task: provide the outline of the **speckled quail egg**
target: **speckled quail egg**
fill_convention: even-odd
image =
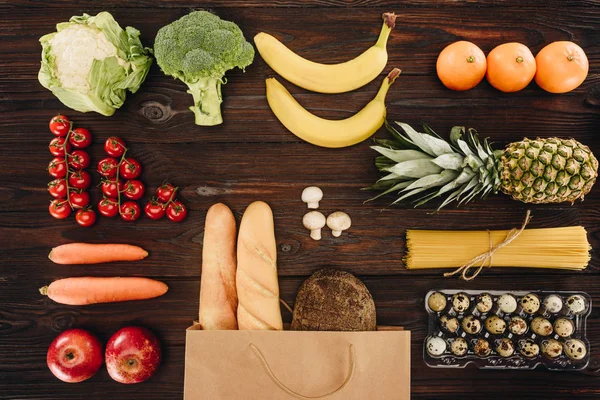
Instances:
[[[508,294],[504,294],[499,297],[497,302],[499,308],[502,312],[506,314],[510,314],[514,312],[517,308],[517,302],[513,295]]]
[[[523,340],[519,342],[519,350],[522,355],[528,358],[532,358],[538,355],[540,350],[539,345],[534,342],[533,340],[529,339],[525,340]]]
[[[451,352],[456,356],[465,356],[468,351],[468,344],[466,340],[462,338],[456,338],[451,344]]]
[[[447,303],[446,298],[443,294],[439,292],[435,292],[430,295],[428,299],[428,305],[430,309],[436,312],[439,312],[445,309]]]
[[[586,355],[587,351],[585,344],[581,340],[577,339],[570,339],[565,342],[564,348],[566,353],[568,357],[574,360],[579,360],[583,359]]]
[[[496,350],[498,354],[502,357],[509,357],[513,355],[515,350],[513,342],[509,339],[507,338],[502,338],[498,343],[496,347]]]
[[[575,328],[573,322],[570,320],[566,318],[558,318],[554,323],[554,330],[557,335],[564,338],[571,336],[574,332]]]
[[[526,321],[522,318],[518,316],[513,316],[510,321],[509,324],[509,330],[512,334],[517,335],[524,335],[527,330],[527,325]]]
[[[541,342],[541,350],[542,354],[549,358],[553,359],[557,358],[562,354],[563,350],[563,345],[558,341],[554,339],[548,339]]]
[[[552,294],[546,297],[543,302],[544,308],[550,313],[554,314],[555,313],[559,313],[563,306],[562,298],[557,295]]]
[[[443,354],[446,350],[447,346],[445,340],[439,337],[432,337],[428,339],[426,346],[427,352],[432,356],[439,356]]]
[[[490,354],[491,350],[491,349],[490,345],[488,341],[484,339],[477,339],[474,346],[474,351],[476,355],[480,357],[484,357]]]
[[[469,334],[476,334],[480,332],[482,328],[482,326],[481,321],[477,319],[472,315],[467,315],[462,321],[461,325],[464,331],[468,333]]]
[[[569,309],[574,315],[581,314],[586,310],[586,302],[585,298],[580,295],[572,295],[574,296],[570,296],[567,300],[566,303]]]
[[[487,293],[483,293],[478,296],[477,299],[476,307],[478,311],[482,313],[486,313],[490,311],[491,310],[493,305],[493,301],[492,297],[488,294]]]
[[[447,315],[444,315],[439,319],[441,328],[450,333],[454,333],[458,330],[459,324],[458,319],[454,317],[451,317]]]
[[[521,305],[524,311],[528,314],[533,314],[537,312],[539,310],[540,306],[540,301],[537,295],[531,293],[526,295],[521,299]]]
[[[535,317],[531,322],[531,328],[534,333],[540,336],[548,336],[553,333],[553,328],[552,323],[548,320],[542,317]]]
[[[503,334],[506,329],[506,324],[504,320],[495,315],[488,317],[485,322],[485,326],[487,331],[492,334],[495,335]]]
[[[458,293],[453,296],[452,303],[453,307],[456,312],[461,313],[467,310],[469,310],[468,309],[470,305],[470,301],[468,295],[464,293]]]

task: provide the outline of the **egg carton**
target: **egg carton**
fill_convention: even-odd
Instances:
[[[481,369],[511,369],[530,370],[542,365],[551,370],[582,370],[588,366],[590,355],[590,346],[586,336],[586,323],[592,307],[591,297],[587,293],[578,291],[522,291],[441,289],[429,291],[425,298],[425,306],[429,316],[429,333],[424,343],[424,361],[431,368],[463,368],[472,363]]]

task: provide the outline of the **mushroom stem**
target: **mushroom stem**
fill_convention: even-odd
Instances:
[[[341,236],[342,231],[340,230],[332,230],[332,234],[334,237],[338,237]]]
[[[321,238],[321,228],[319,228],[317,229],[311,230],[310,237],[315,240],[320,240]]]

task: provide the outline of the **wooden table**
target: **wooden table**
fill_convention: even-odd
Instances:
[[[180,399],[183,388],[185,330],[197,313],[205,210],[218,201],[230,205],[238,219],[249,202],[261,199],[274,208],[282,299],[292,304],[301,281],[323,266],[345,269],[361,277],[374,296],[380,325],[402,325],[412,331],[412,392],[414,398],[553,398],[600,398],[600,312],[594,310],[587,322],[593,360],[584,373],[554,373],[541,369],[529,372],[431,369],[423,364],[422,348],[427,326],[423,295],[432,288],[585,290],[600,303],[600,261],[595,250],[589,267],[582,273],[527,270],[487,270],[473,283],[441,278],[441,271],[405,271],[403,264],[405,229],[506,229],[520,225],[528,208],[534,213],[530,227],[552,227],[582,224],[587,228],[592,246],[599,248],[600,190],[597,186],[581,204],[527,206],[500,195],[457,209],[452,207],[433,215],[434,205],[416,209],[406,206],[387,208],[392,196],[364,205],[370,194],[359,190],[378,178],[368,142],[341,150],[321,149],[298,140],[275,119],[266,102],[264,78],[274,72],[258,56],[246,72],[232,71],[224,88],[224,124],[214,127],[195,127],[183,83],[163,75],[155,64],[143,86],[109,119],[93,113],[81,114],[67,109],[36,81],[41,49],[37,39],[73,15],[109,10],[122,26],[131,25],[141,30],[143,43],[150,46],[158,29],[201,5],[240,25],[249,40],[260,30],[277,35],[300,54],[318,62],[339,63],[356,56],[373,43],[380,29],[380,13],[393,10],[400,15],[389,43],[389,66],[404,70],[387,99],[388,117],[416,124],[424,120],[445,136],[453,124],[471,126],[500,144],[528,137],[572,136],[600,155],[600,1],[592,0],[505,1],[379,0],[242,1],[226,0],[192,4],[186,1],[112,0],[81,6],[65,0],[52,1],[16,0],[0,3],[0,130],[2,182],[0,188],[0,399],[93,399],[113,398]],[[191,210],[188,219],[180,224],[143,218],[134,224],[102,218],[92,229],[78,227],[72,219],[63,222],[49,217],[46,164],[50,161],[48,119],[60,111],[94,133],[91,155],[96,162],[103,156],[101,143],[111,134],[123,137],[144,167],[142,178],[151,191],[167,178],[182,188],[181,197]],[[459,39],[472,40],[487,53],[498,44],[516,40],[529,46],[534,54],[552,40],[574,40],[585,49],[591,62],[590,74],[580,89],[565,95],[550,95],[533,84],[519,93],[502,94],[483,82],[473,90],[459,94],[445,89],[435,75],[435,60],[441,48]],[[164,361],[158,373],[147,383],[130,386],[113,383],[104,369],[87,382],[71,386],[54,379],[44,363],[48,345],[59,332],[72,327],[87,327],[105,341],[120,327],[133,324],[151,327],[164,344]],[[147,276],[165,281],[171,289],[164,297],[151,301],[77,307],[61,306],[39,295],[38,289],[59,277],[78,276]],[[46,258],[51,247],[72,241],[133,243],[145,247],[152,254],[143,262],[90,266],[56,266]],[[321,211],[345,210],[353,217],[353,227],[338,240],[326,233],[320,242],[312,241],[300,221],[306,209],[300,198],[301,190],[308,185],[318,185],[326,192]],[[338,119],[352,115],[371,99],[380,84],[381,77],[358,91],[337,95],[313,94],[284,82],[301,104],[320,116]],[[91,192],[95,202],[100,198],[98,187]],[[386,137],[383,128],[376,136]]]

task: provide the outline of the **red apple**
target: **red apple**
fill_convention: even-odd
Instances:
[[[112,379],[120,383],[129,384],[140,383],[150,378],[156,372],[161,360],[161,350],[159,341],[153,333],[145,328],[132,326],[123,328],[114,334],[109,340],[106,347],[105,355],[107,370]]]
[[[65,382],[72,383],[80,382],[86,380],[94,375],[100,368],[103,362],[102,345],[98,338],[88,331],[81,329],[71,329],[63,332],[54,339],[49,348],[47,354],[47,364],[51,372],[59,379]]]

